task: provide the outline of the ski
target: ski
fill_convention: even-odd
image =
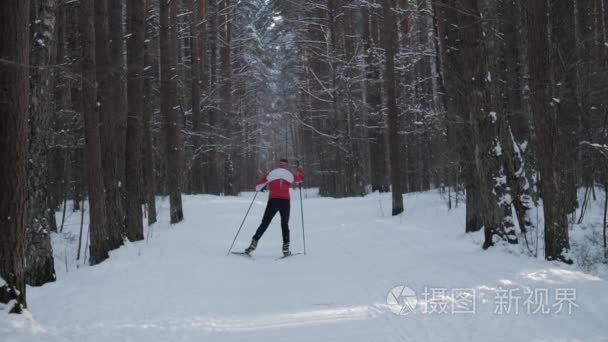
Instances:
[[[280,260],[284,259],[298,255],[303,254],[299,252],[297,253],[293,253],[289,255],[285,256],[283,256],[276,258],[276,260]]]
[[[253,259],[253,256],[244,252],[240,252],[232,251],[231,254],[238,255],[252,259]],[[287,256],[281,256],[274,259],[276,260],[280,260],[288,258],[294,256],[302,254],[304,254],[300,252],[296,252],[298,253],[293,253]]]
[[[252,256],[251,255],[244,252],[238,252],[232,251],[231,254],[243,256],[248,258],[252,258]]]

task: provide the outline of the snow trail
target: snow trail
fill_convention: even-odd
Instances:
[[[283,260],[275,260],[281,253],[281,237],[278,216],[260,242],[252,260],[225,254],[253,195],[247,192],[240,197],[184,196],[185,222],[172,226],[168,225],[168,202],[160,204],[160,222],[153,227],[150,240],[130,244],[112,253],[110,260],[94,267],[69,265],[67,273],[58,254],[58,281],[39,288],[28,288],[28,302],[32,317],[0,317],[0,341],[303,341],[449,341],[524,340],[547,341],[562,340],[599,341],[608,339],[604,318],[608,315],[607,281],[572,267],[507,253],[498,248],[483,252],[478,241],[482,236],[463,234],[464,209],[448,211],[437,193],[410,194],[405,197],[406,211],[402,217],[381,216],[390,209],[390,195],[373,194],[363,198],[331,199],[314,197],[305,198],[307,254]],[[545,288],[550,295],[560,288],[576,289],[576,301],[572,313],[528,314],[524,305],[525,291]],[[418,302],[417,310],[405,316],[394,315],[386,301],[388,292],[397,285],[405,285],[416,291]],[[261,219],[267,194],[258,196],[234,249],[238,251],[245,248]],[[475,289],[475,313],[452,313],[452,289]],[[497,298],[504,289],[511,289],[520,296],[517,313],[495,314]],[[302,244],[298,196],[293,196],[290,222],[293,252],[301,252]],[[438,301],[424,301],[424,289],[446,289],[447,313],[428,313]],[[65,229],[79,229],[75,214]],[[55,238],[56,255],[66,248]]]

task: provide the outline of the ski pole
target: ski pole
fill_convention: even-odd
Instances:
[[[229,250],[228,249],[227,256],[231,254],[230,253],[240,232],[248,215],[253,204],[256,198],[259,191],[256,188],[256,191],[250,205],[249,206],[243,219],[234,238]]]
[[[299,185],[300,198],[301,208],[301,215],[302,225],[303,243],[303,250],[305,256],[306,254],[306,250],[305,235],[304,222],[303,209],[302,190],[302,186],[300,183]]]

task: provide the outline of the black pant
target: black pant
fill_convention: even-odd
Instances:
[[[289,232],[289,226],[288,226],[290,211],[290,199],[281,199],[273,198],[268,201],[263,217],[262,221],[256,232],[253,237],[253,240],[258,241],[266,231],[277,211],[280,213],[281,219],[281,226],[282,230],[283,244],[288,246],[290,241]]]

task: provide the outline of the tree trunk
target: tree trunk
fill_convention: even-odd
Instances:
[[[90,264],[95,265],[108,258],[108,251],[116,247],[111,239],[109,228],[107,222],[105,194],[102,171],[101,150],[99,126],[99,117],[97,101],[95,39],[95,31],[94,20],[95,14],[94,1],[81,1],[80,6],[80,25],[82,56],[81,62],[82,110],[85,127],[87,165],[90,217],[89,229],[90,239]]]
[[[549,53],[552,73],[552,95],[549,99],[557,113],[555,118],[558,131],[558,136],[556,134],[558,159],[554,160],[562,163],[558,167],[560,174],[559,195],[563,210],[568,214],[575,212],[578,205],[576,189],[578,173],[582,165],[577,165],[577,150],[579,140],[576,133],[579,125],[576,95],[577,84],[576,71],[579,65],[584,63],[576,57],[575,21],[573,14],[575,10],[575,1],[560,1],[549,4],[549,23],[551,31],[548,36],[551,40]]]
[[[142,151],[143,92],[145,21],[145,0],[129,0],[127,4],[128,30],[129,34],[127,62],[128,74],[128,115],[127,120],[125,185],[126,191],[126,236],[131,241],[143,240],[143,229],[141,205],[143,201],[142,180]]]
[[[47,67],[54,62],[53,50],[55,33],[55,20],[56,0],[33,0],[31,4],[32,51],[31,64],[37,68],[31,68],[30,83],[30,126],[28,170],[29,222],[27,229],[27,248],[26,281],[29,285],[38,286],[55,280],[54,261],[50,237],[50,233],[55,225],[54,211],[49,208],[48,187],[48,149],[51,118],[53,114],[52,89],[54,83],[51,79],[52,71]]]
[[[101,170],[104,184],[104,191],[105,211],[107,215],[108,233],[109,244],[115,249],[122,245],[124,229],[124,217],[123,204],[119,192],[117,159],[120,155],[118,151],[118,128],[116,124],[117,113],[114,112],[114,97],[113,88],[119,86],[112,83],[112,64],[109,53],[108,0],[94,0],[95,10],[95,57],[97,85],[96,90],[98,106],[99,129],[102,158]]]
[[[205,169],[205,187],[208,193],[217,195],[220,194],[221,187],[218,170],[218,154],[216,150],[217,138],[218,123],[217,116],[217,92],[213,91],[217,84],[217,58],[218,32],[218,0],[208,0],[209,7],[208,16],[209,65],[209,81],[208,88],[209,100],[207,112],[207,125],[208,123],[207,133],[209,136],[207,142],[211,147],[207,157]]]
[[[154,109],[154,100],[156,97],[153,93],[154,89],[157,85],[158,75],[158,60],[156,56],[158,49],[158,38],[154,36],[149,38],[145,46],[145,52],[144,56],[145,62],[144,74],[145,76],[144,83],[143,122],[142,126],[143,134],[143,155],[142,159],[143,167],[143,177],[145,200],[147,211],[148,225],[152,225],[157,221],[156,204],[155,198],[156,190],[156,184],[154,158],[154,153],[152,145],[152,136],[151,127]],[[156,3],[156,0],[146,0],[146,5],[152,2]],[[146,24],[146,27],[151,26],[147,29],[152,29],[152,24]],[[157,6],[154,6],[155,13]]]
[[[551,104],[552,99],[551,66],[546,59],[546,52],[550,51],[549,24],[548,18],[549,8],[548,0],[528,2],[528,12],[527,17],[529,25],[528,36],[528,49],[531,96],[531,104],[537,141],[537,159],[540,171],[545,225],[545,258],[549,260],[556,260],[568,261],[563,253],[569,249],[568,224],[563,199],[560,195],[561,177],[559,168],[560,164],[560,152],[558,146],[559,136],[557,118],[557,112]]]
[[[365,99],[368,111],[368,125],[372,127],[369,130],[369,143],[370,167],[372,191],[386,192],[390,191],[390,182],[386,154],[387,149],[386,136],[386,124],[382,110],[382,87],[380,67],[380,62],[376,60],[374,51],[380,44],[378,25],[378,16],[374,9],[366,8],[364,16],[364,37],[366,44],[367,53],[366,58],[366,66]]]
[[[28,222],[28,208],[26,162],[28,158],[28,118],[29,82],[27,65],[30,60],[30,0],[21,1],[3,1],[0,6],[0,59],[0,109],[0,180],[0,237],[0,297],[0,303],[10,305],[8,310],[13,313],[21,313],[26,306],[25,267],[25,244],[26,226]]]
[[[125,77],[123,9],[123,0],[108,0],[108,28],[110,72],[108,85],[110,88],[111,100],[109,104],[110,111],[105,131],[103,142],[108,152],[104,157],[106,177],[106,199],[110,225],[122,239],[126,236],[125,169],[127,107]]]
[[[396,92],[394,60],[396,51],[396,29],[393,7],[394,0],[385,0],[383,4],[384,22],[383,43],[385,51],[385,80],[386,101],[388,112],[388,133],[390,168],[392,191],[392,215],[394,216],[403,212],[403,194],[401,175],[400,146],[398,110],[396,100]]]
[[[467,97],[461,95],[464,84],[463,78],[459,75],[464,69],[462,35],[459,25],[459,17],[455,0],[442,0],[440,5],[435,5],[435,11],[439,41],[442,69],[442,79],[445,92],[444,98],[446,110],[448,154],[459,153],[458,166],[462,172],[459,176],[463,180],[466,192],[466,209],[465,232],[472,232],[479,231],[483,225],[480,215],[482,211],[479,192],[479,185],[474,178],[474,156],[472,133],[472,123],[467,113],[466,104]]]
[[[204,6],[204,0],[188,0],[188,9],[191,11],[189,24],[191,37],[190,42],[190,61],[191,69],[190,76],[192,117],[193,143],[194,146],[192,160],[192,167],[190,183],[190,188],[193,193],[198,194],[203,192],[202,158],[201,157],[202,139],[200,138],[201,130],[201,97],[200,91],[201,79],[200,74],[202,57],[201,59],[199,45],[200,37],[204,31],[199,28],[199,14],[201,14],[201,10]]]
[[[232,6],[230,0],[223,0],[223,14],[222,22],[224,38],[220,49],[220,66],[222,74],[220,97],[221,95],[221,106],[223,129],[226,135],[231,140],[227,142],[231,146],[235,139],[232,135],[233,128],[235,120],[232,109],[232,79],[233,75],[232,68],[232,49],[231,45],[232,27]],[[234,153],[234,148],[230,146],[223,151],[223,193],[226,195],[235,195],[238,193],[236,187]]]
[[[164,120],[164,124],[166,151],[167,185],[170,199],[170,221],[172,224],[177,223],[183,220],[180,181],[181,160],[182,148],[180,145],[181,138],[181,127],[177,109],[175,108],[177,67],[176,62],[176,50],[177,40],[176,21],[177,1],[168,1],[161,0],[160,5],[160,48],[161,70],[161,110]]]

